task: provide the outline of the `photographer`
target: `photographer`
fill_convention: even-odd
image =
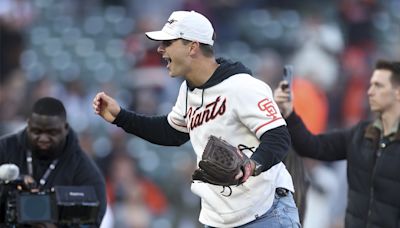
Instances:
[[[101,173],[95,164],[85,153],[80,147],[76,133],[70,128],[67,122],[66,112],[62,102],[54,98],[46,97],[38,100],[34,105],[27,122],[27,127],[21,131],[11,135],[4,136],[0,138],[0,168],[10,164],[15,164],[19,169],[19,180],[25,184],[21,185],[26,189],[32,192],[47,191],[56,186],[93,186],[99,203],[99,211],[96,221],[96,227],[99,226],[104,215],[106,207],[106,201],[105,182]],[[0,208],[1,213],[0,218],[4,216],[4,209]],[[4,199],[4,195],[0,198]],[[4,174],[1,176],[8,176]]]

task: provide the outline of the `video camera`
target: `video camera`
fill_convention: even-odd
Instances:
[[[92,186],[56,186],[49,190],[36,192],[29,190],[22,190],[20,181],[15,180],[10,182],[0,181],[0,227],[14,227],[21,224],[50,223],[60,225],[73,226],[81,224],[95,224],[99,213],[99,202]]]

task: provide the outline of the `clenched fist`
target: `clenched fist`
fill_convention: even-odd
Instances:
[[[104,92],[99,92],[95,97],[93,100],[93,106],[94,112],[100,116],[107,121],[111,123],[113,122],[120,111],[121,109],[119,105],[113,98],[109,96]]]

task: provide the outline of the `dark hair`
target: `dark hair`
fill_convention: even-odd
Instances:
[[[214,50],[212,45],[205,44],[201,43],[200,46],[200,48],[204,56],[209,57],[215,56],[214,55]]]
[[[214,52],[213,47],[212,45],[204,44],[205,43],[200,43],[200,50],[202,51],[203,55],[207,57],[211,57],[214,56]],[[184,44],[189,44],[187,43],[193,42],[188,40],[182,39],[181,39]]]
[[[64,120],[66,120],[66,112],[65,108],[63,104],[60,100],[50,97],[43,97],[35,102],[32,109],[32,113],[43,115],[52,116],[58,116],[62,118]]]
[[[396,85],[400,85],[400,62],[391,61],[383,60],[378,60],[375,65],[375,69],[378,70],[386,70],[391,71],[392,75],[391,76],[391,82]]]

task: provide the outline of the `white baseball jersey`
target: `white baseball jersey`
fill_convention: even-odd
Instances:
[[[210,135],[220,137],[235,146],[239,144],[257,148],[260,143],[259,139],[266,131],[286,124],[280,113],[276,104],[273,99],[271,88],[265,83],[245,73],[241,73],[232,76],[213,86],[203,89],[188,90],[186,82],[182,83],[176,103],[172,110],[168,115],[168,123],[178,131],[189,133],[192,145],[197,156],[197,163],[201,160],[203,151]],[[194,193],[201,197],[202,206],[199,219],[201,223],[216,227],[233,227],[242,225],[254,220],[258,216],[264,214],[272,205],[275,193],[275,188],[282,187],[294,191],[291,177],[284,164],[281,162],[256,177],[251,176],[246,182],[238,186],[231,186],[232,194],[226,197],[231,191],[226,187],[224,192],[223,187],[196,181],[192,184],[191,189]],[[250,157],[252,152],[245,149],[246,155]]]

